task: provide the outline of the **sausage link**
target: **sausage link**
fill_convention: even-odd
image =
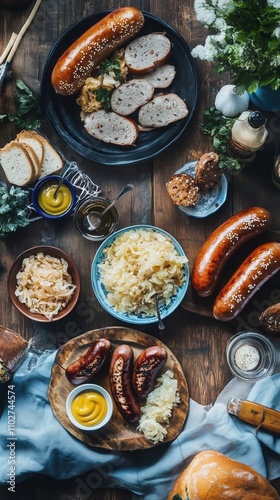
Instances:
[[[206,297],[212,294],[216,286],[222,271],[225,265],[234,252],[249,239],[265,231],[268,227],[270,223],[270,212],[261,207],[251,207],[235,214],[217,228],[214,231],[205,242],[198,254],[192,270],[191,282],[194,289],[200,296]]]
[[[142,12],[136,8],[132,7],[123,7],[113,11],[91,27],[68,48],[57,61],[52,72],[51,78],[52,86],[57,93],[63,95],[71,95],[77,92],[95,68],[114,51],[138,33],[144,24],[144,17]]]
[[[162,347],[158,346],[151,346],[144,350],[138,357],[135,363],[133,368],[132,381],[133,389],[135,393],[138,397],[142,399],[146,398],[149,393],[153,389],[156,377],[159,371],[165,364],[167,360],[167,354],[166,350]]]
[[[101,338],[93,343],[83,356],[69,365],[66,369],[66,375],[69,381],[75,385],[81,384],[89,380],[95,376],[101,369],[109,358],[111,351],[111,342],[107,339]]]
[[[125,344],[124,344],[117,347],[113,353],[110,365],[109,377],[112,395],[118,410],[126,421],[132,424],[138,422],[141,416],[140,409],[137,404],[133,394],[131,381],[133,362],[133,351],[131,347]]]
[[[248,256],[219,293],[214,303],[213,310],[213,314],[216,319],[224,321],[228,321],[236,317],[243,309],[258,289],[280,269],[280,243],[274,242],[270,242],[259,246]]]

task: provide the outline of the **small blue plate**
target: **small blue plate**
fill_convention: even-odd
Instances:
[[[201,193],[199,201],[193,206],[187,207],[180,205],[177,206],[181,211],[187,215],[199,218],[204,218],[215,212],[222,206],[226,199],[227,195],[228,186],[228,182],[225,174],[222,174],[219,182],[213,189],[206,193]],[[176,171],[174,175],[182,173],[186,173],[194,177],[195,173],[195,168],[198,161],[192,161],[194,162],[189,162],[182,167]]]
[[[142,229],[152,230],[168,237],[173,243],[175,248],[180,256],[185,256],[185,253],[179,243],[167,232],[159,228],[148,225],[134,225],[122,229],[109,236],[100,246],[97,251],[93,260],[91,270],[91,279],[93,290],[97,299],[103,308],[110,314],[116,318],[124,322],[141,325],[159,322],[157,316],[147,316],[146,314],[124,313],[117,311],[110,304],[107,299],[107,292],[102,282],[100,272],[98,267],[100,263],[103,263],[105,259],[104,249],[112,245],[119,236],[126,232]],[[161,301],[159,302],[161,318],[164,318],[171,314],[179,305],[183,299],[187,290],[189,282],[189,268],[188,261],[185,265],[185,280],[182,286],[178,288],[176,295],[172,296],[169,304],[167,305]]]

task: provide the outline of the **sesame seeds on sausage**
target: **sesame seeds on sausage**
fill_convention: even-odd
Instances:
[[[63,95],[71,95],[77,92],[81,87],[86,79],[96,67],[114,51],[127,41],[137,34],[144,25],[144,17],[141,11],[133,7],[124,7],[115,10],[106,16],[90,28],[82,35],[64,52],[55,65],[51,75],[52,86],[57,93]]]

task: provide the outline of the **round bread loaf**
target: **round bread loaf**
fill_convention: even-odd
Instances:
[[[264,311],[260,314],[259,320],[260,324],[265,331],[269,333],[280,333],[280,302],[277,303],[270,306]]]
[[[280,498],[277,492],[266,479],[251,467],[230,458],[219,452],[213,450],[209,450],[198,453],[189,465],[180,475],[175,482],[167,500],[274,500],[279,500]]]

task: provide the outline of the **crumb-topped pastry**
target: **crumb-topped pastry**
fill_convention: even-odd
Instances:
[[[166,184],[167,191],[172,201],[176,205],[189,206],[193,206],[199,200],[200,196],[199,189],[194,179],[190,175],[185,173],[179,174],[174,174],[169,180]]]

